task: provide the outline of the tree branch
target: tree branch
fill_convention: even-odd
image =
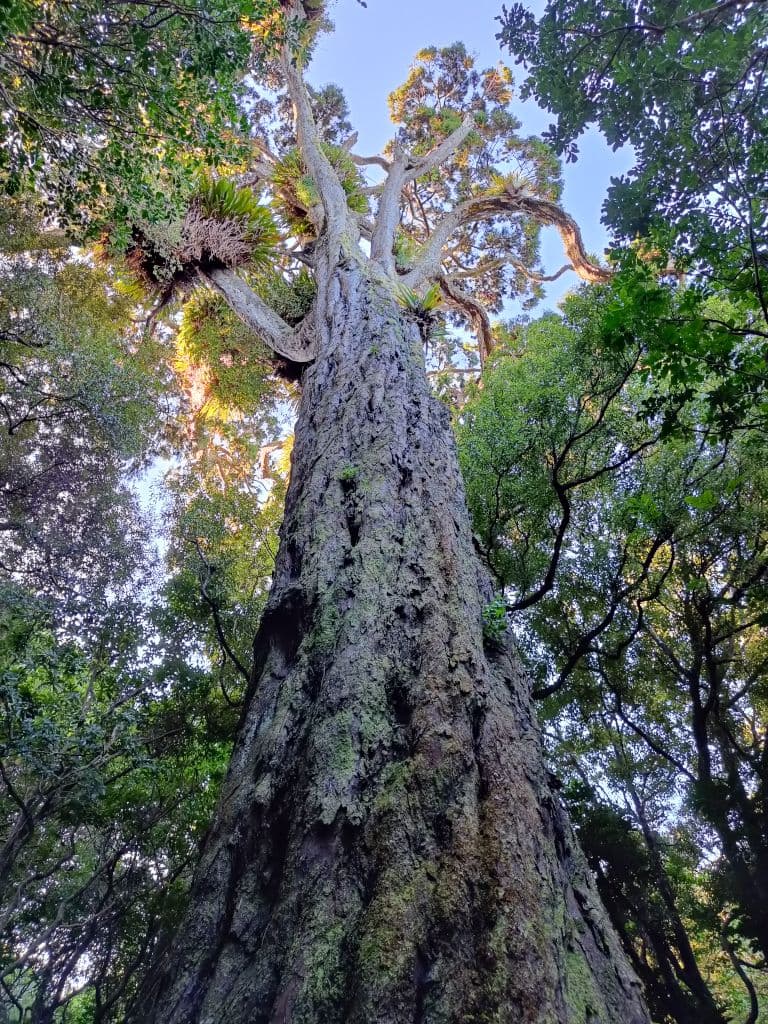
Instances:
[[[551,591],[555,582],[561,554],[568,528],[571,520],[572,510],[567,490],[560,482],[557,475],[559,466],[554,465],[551,483],[561,509],[561,514],[555,535],[550,561],[541,584],[532,592],[514,602],[507,602],[507,611],[511,614],[525,609],[535,604]]]
[[[742,966],[742,962],[737,956],[728,935],[728,930],[733,916],[733,910],[722,916],[720,934],[721,947],[726,954],[734,970],[747,991],[750,1008],[744,1024],[755,1024],[758,1018],[759,1010],[758,1000],[755,988],[751,980]]]
[[[419,160],[409,159],[406,166],[405,183],[420,177],[441,166],[446,162],[449,158],[462,144],[473,130],[475,122],[473,113],[467,113],[460,126]]]
[[[207,579],[201,580],[200,587],[201,595],[211,611],[217,637],[225,658],[229,658],[236,669],[244,679],[247,686],[250,682],[251,675],[232,649],[225,635],[221,621],[218,603],[208,594],[208,584],[215,570],[214,566],[209,563],[202,550],[199,541],[195,538],[195,546],[199,557],[207,572]],[[229,704],[231,702],[222,684],[222,691]]]
[[[292,328],[273,310],[233,271],[223,268],[218,268],[208,271],[200,271],[200,277],[222,295],[234,313],[279,355],[294,362],[303,363],[312,361],[316,356],[317,342],[305,328],[306,319],[296,330]]]
[[[371,242],[371,259],[379,262],[385,271],[395,277],[395,263],[393,253],[394,242],[400,215],[400,202],[406,174],[407,156],[397,148],[384,183],[376,214]]]
[[[471,113],[466,115],[460,126],[446,138],[421,158],[410,157],[400,148],[396,148],[394,158],[389,164],[385,161],[381,164],[389,171],[383,186],[376,217],[375,226],[371,244],[371,258],[378,261],[389,275],[395,276],[395,266],[392,251],[400,215],[400,202],[403,188],[408,183],[442,165],[466,139],[474,127],[474,117]],[[381,162],[375,158],[367,158],[365,162]]]
[[[509,265],[522,274],[529,280],[535,283],[541,283],[552,282],[559,279],[564,273],[574,270],[572,263],[566,263],[555,272],[549,275],[536,273],[518,261],[512,260],[508,260]]]
[[[540,224],[555,227],[560,235],[566,254],[570,259],[572,268],[583,280],[593,283],[602,283],[611,279],[611,272],[592,263],[587,256],[579,228],[574,219],[555,203],[517,190],[509,189],[500,194],[476,196],[460,204],[439,221],[423,247],[422,256],[410,272],[401,279],[407,288],[416,288],[426,279],[434,278],[439,274],[442,252],[447,242],[456,231],[469,224],[504,216],[527,215]]]
[[[359,166],[365,166],[376,165],[388,172],[391,166],[390,162],[380,155],[375,155],[364,157],[350,152],[350,156],[354,163]]]
[[[495,346],[489,317],[483,304],[473,296],[461,288],[448,276],[441,274],[437,279],[442,291],[451,304],[467,315],[475,328],[478,339],[478,351],[482,367]]]
[[[326,229],[332,239],[339,239],[346,228],[356,232],[356,227],[349,213],[346,197],[338,176],[321,147],[319,134],[315,123],[308,92],[295,59],[286,45],[283,51],[282,61],[288,93],[294,107],[294,120],[298,146],[309,173],[313,179],[319,192],[326,221]],[[299,17],[303,17],[303,9],[294,11]],[[321,225],[316,225],[319,231]]]

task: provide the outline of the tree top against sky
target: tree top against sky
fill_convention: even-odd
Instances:
[[[331,266],[340,256],[367,261],[416,313],[430,314],[440,301],[453,315],[469,324],[477,335],[481,358],[493,347],[489,316],[500,312],[506,298],[535,294],[545,275],[539,264],[538,234],[541,224],[555,226],[569,262],[555,273],[574,268],[584,280],[603,281],[609,276],[586,253],[578,226],[560,204],[559,166],[551,151],[535,137],[522,137],[512,106],[511,74],[502,63],[483,69],[461,43],[421,49],[405,82],[389,96],[395,135],[380,153],[359,153],[344,99],[335,89],[310,89],[304,82],[304,67],[324,24],[318,8],[286,3],[270,23],[271,48],[266,53],[267,91],[256,85],[248,100],[251,154],[221,169],[236,185],[228,187],[219,176],[188,194],[180,217],[152,225],[143,219],[118,227],[132,264],[150,282],[166,281],[164,292],[200,277],[223,294],[230,306],[280,355],[301,363],[314,357],[316,338],[311,315],[295,326],[284,321],[246,280],[248,264],[271,262],[289,272],[308,267],[321,294]],[[269,203],[276,219],[270,229],[266,207],[256,204],[256,196]],[[246,187],[255,199],[248,205]]]

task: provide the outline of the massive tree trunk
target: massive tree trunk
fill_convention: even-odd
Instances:
[[[318,357],[305,374],[286,511],[272,591],[257,638],[254,678],[214,825],[205,844],[187,917],[154,982],[153,1009],[141,1017],[161,1024],[335,1024],[457,1024],[465,1022],[564,1022],[632,1024],[648,1021],[636,978],[627,965],[547,775],[526,680],[506,646],[483,644],[482,613],[492,594],[473,545],[447,411],[429,395],[420,335],[385,285],[369,279],[364,262],[351,259],[335,269],[315,322],[322,326]]]

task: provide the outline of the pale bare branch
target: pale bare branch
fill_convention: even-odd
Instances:
[[[560,235],[566,254],[570,259],[572,268],[583,280],[593,283],[607,282],[612,276],[609,271],[591,262],[585,251],[580,230],[574,219],[555,203],[520,191],[511,189],[499,194],[476,196],[460,204],[439,221],[424,246],[420,260],[402,279],[407,287],[415,288],[427,279],[435,279],[440,272],[443,249],[455,232],[466,225],[495,218],[523,215],[531,217],[540,224],[554,226]]]
[[[395,263],[393,253],[394,240],[400,217],[400,209],[401,195],[404,183],[408,158],[401,149],[396,148],[383,188],[376,215],[371,244],[371,259],[377,261],[389,275],[395,276]]]
[[[376,165],[381,167],[386,171],[390,171],[391,163],[381,156],[377,155],[367,156],[367,157],[352,153],[350,153],[350,157],[356,165],[363,166]]]
[[[356,145],[358,140],[359,134],[357,131],[355,131],[343,141],[341,145],[341,148],[348,152]]]
[[[339,239],[346,228],[355,232],[354,221],[350,218],[345,194],[338,176],[320,145],[320,137],[315,122],[308,93],[301,72],[287,46],[283,52],[282,62],[288,93],[293,105],[296,136],[302,157],[319,193],[326,220],[326,229],[331,239]],[[315,224],[319,231],[321,225]]]
[[[518,261],[512,260],[508,260],[509,265],[521,273],[529,280],[536,283],[552,282],[558,279],[565,273],[574,270],[572,263],[567,263],[562,266],[553,274],[547,275],[534,272]]]
[[[414,158],[406,154],[400,147],[395,147],[394,159],[388,164],[384,160],[382,166],[386,166],[388,173],[382,189],[371,246],[371,258],[379,262],[386,272],[394,277],[395,269],[393,249],[400,213],[400,205],[403,188],[410,182],[444,164],[466,139],[474,126],[474,115],[467,114],[459,127],[423,157]],[[366,158],[367,162],[379,162],[379,158]]]
[[[308,330],[302,330],[303,324],[294,330],[273,310],[233,271],[221,268],[199,273],[201,278],[221,294],[235,314],[276,353],[286,359],[300,363],[309,362],[315,358],[317,343]]]

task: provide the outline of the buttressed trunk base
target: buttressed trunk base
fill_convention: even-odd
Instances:
[[[335,270],[316,323],[326,324],[317,359],[305,375],[286,510],[273,586],[256,643],[255,677],[217,814],[195,880],[190,911],[155,980],[153,1020],[160,1024],[439,1024],[507,1022],[642,1024],[648,1020],[636,979],[626,964],[559,803],[550,790],[526,680],[508,650],[484,648],[481,612],[493,594],[475,553],[447,411],[429,394],[419,333],[383,286],[352,259]]]

